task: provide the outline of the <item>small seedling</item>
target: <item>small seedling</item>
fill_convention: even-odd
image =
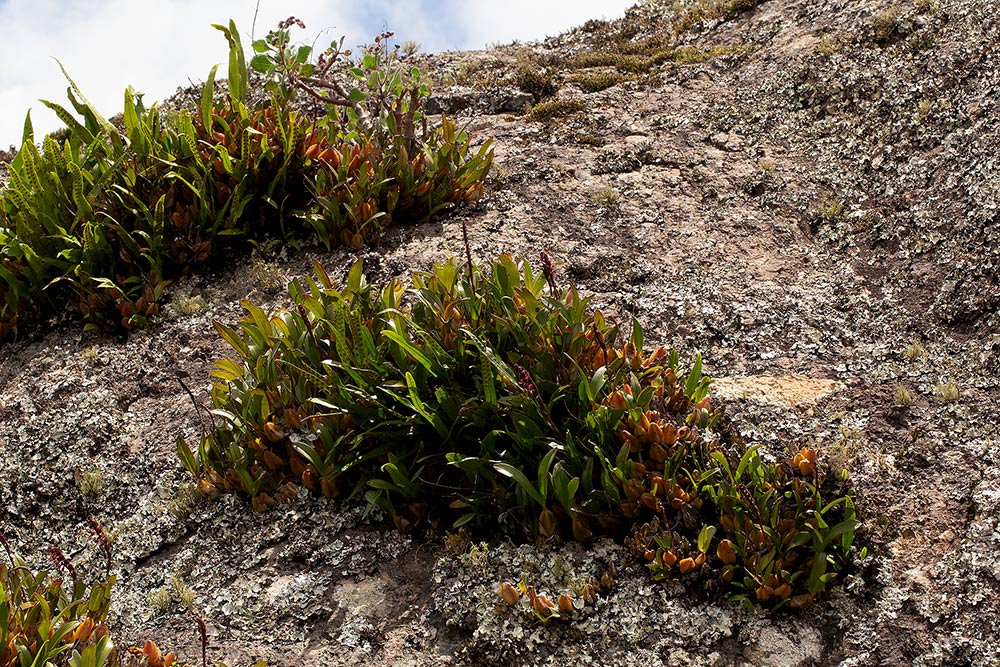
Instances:
[[[829,57],[838,53],[843,49],[844,43],[839,39],[828,37],[823,37],[818,43],[816,48],[818,53],[824,56]]]
[[[537,100],[554,95],[559,86],[552,73],[544,69],[539,68],[529,63],[522,63],[515,71],[512,78],[515,86],[521,90],[532,95]]]
[[[208,304],[205,298],[200,295],[195,295],[191,296],[180,296],[175,298],[170,305],[173,311],[177,316],[186,317],[196,314],[206,308]]]
[[[874,41],[879,44],[884,44],[890,40],[896,32],[899,24],[899,16],[898,11],[893,9],[879,14],[874,17],[871,24],[872,33]]]
[[[421,47],[420,43],[414,40],[406,40],[402,45],[401,49],[404,57],[410,57],[414,55],[419,51]]]
[[[149,601],[152,607],[161,613],[166,611],[169,608],[172,596],[169,588],[165,586],[149,591]]]
[[[951,380],[937,384],[934,389],[934,397],[942,403],[948,403],[958,401],[961,396],[960,388],[954,380]]]
[[[178,521],[186,521],[190,516],[195,507],[202,497],[194,483],[186,482],[178,486],[174,495],[166,504],[166,512]]]
[[[188,586],[179,575],[176,574],[171,577],[171,584],[177,597],[186,608],[193,611],[197,595],[195,591]]]
[[[631,79],[629,76],[616,71],[610,71],[608,72],[584,73],[571,75],[566,79],[568,82],[576,85],[586,92],[593,93],[601,91],[614,86]]]
[[[845,215],[845,208],[843,202],[835,198],[829,198],[822,201],[818,207],[819,213],[822,219],[828,222],[836,221]]]
[[[933,103],[927,99],[923,99],[915,106],[915,114],[918,122],[922,122],[927,118],[933,107]]]
[[[686,31],[694,31],[702,28],[706,22],[722,20],[731,18],[741,13],[752,9],[761,4],[765,0],[699,0],[698,2],[684,3],[674,3],[678,9],[678,13],[672,24],[672,32],[675,36]]]
[[[78,488],[81,495],[86,496],[97,496],[104,487],[104,480],[103,473],[97,469],[89,469],[79,472],[75,475]]]
[[[275,263],[266,261],[258,257],[254,257],[251,261],[248,271],[248,276],[254,286],[257,286],[267,291],[274,291],[282,288],[287,284],[287,280],[281,269]]]
[[[912,403],[912,399],[910,393],[904,385],[898,384],[894,392],[893,397],[894,404],[899,407],[907,407]]]
[[[620,193],[611,186],[607,186],[596,192],[591,195],[592,200],[606,210],[614,209],[618,204],[620,197]]]
[[[928,353],[924,346],[919,342],[913,342],[904,350],[904,356],[910,361],[915,361],[918,359],[926,357]]]

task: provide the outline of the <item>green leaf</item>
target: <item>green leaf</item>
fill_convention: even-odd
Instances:
[[[827,566],[827,557],[824,551],[820,551],[815,555],[813,565],[810,571],[809,578],[809,589],[810,593],[815,594],[821,592],[824,587],[824,581],[822,578],[826,572]]]
[[[97,111],[74,82],[59,60],[55,59],[60,69],[64,76],[70,84],[71,90],[76,93],[86,110],[90,112],[96,120],[100,128],[113,140],[116,138],[120,141],[120,137],[117,130],[110,122],[97,112]]]
[[[480,360],[484,397],[488,405],[494,408],[498,407],[498,398],[494,378],[492,366],[486,356],[481,354]]]
[[[757,457],[757,450],[759,445],[753,445],[746,450],[741,459],[734,476],[734,480],[738,481],[742,479],[743,474],[746,470]]]
[[[853,510],[853,503],[849,496],[842,496],[832,501],[822,508],[820,512],[821,515],[824,515],[839,504],[843,503],[847,504],[850,500],[850,506]]]
[[[832,544],[834,540],[843,535],[844,536],[852,534],[857,524],[857,521],[853,519],[846,519],[830,530],[825,537],[822,544],[822,549],[826,550],[828,546]]]
[[[698,353],[693,366],[688,376],[685,388],[685,393],[689,398],[693,397],[697,389],[701,379],[702,363],[702,357],[700,353]]]
[[[383,465],[381,470],[389,474],[396,489],[408,498],[414,498],[419,492],[419,488],[400,468],[397,464],[391,462]],[[381,480],[373,480],[369,483],[377,488],[377,483]],[[414,477],[419,477],[419,472]]]
[[[381,334],[393,342],[405,353],[410,355],[428,371],[432,376],[436,376],[433,362],[420,350],[402,335],[395,331],[388,329],[383,329]]]
[[[195,456],[187,444],[183,437],[178,436],[176,442],[177,449],[179,457],[186,470],[193,475],[197,476],[199,471]]]
[[[590,402],[597,402],[606,383],[607,365],[598,368],[588,382],[588,398]]]
[[[514,480],[526,495],[532,499],[540,506],[544,506],[544,500],[539,492],[521,470],[507,463],[494,461],[493,460],[492,465],[499,473]]]
[[[34,144],[34,133],[29,110],[26,114],[22,134],[22,144]]]
[[[228,77],[228,84],[231,100],[234,107],[239,108],[243,106],[245,100],[247,81],[247,72],[244,53],[239,34],[234,21],[230,20],[228,27],[217,24],[212,24],[213,27],[223,32],[230,46]]]
[[[419,396],[417,386],[412,374],[408,372],[404,375],[412,407],[429,423],[434,426],[440,436],[446,440],[449,438],[450,434],[449,430],[438,415],[430,411],[422,401]]]
[[[211,68],[207,79],[203,87],[200,106],[202,126],[206,132],[210,132],[213,126],[212,115],[212,110],[214,102],[214,85],[217,72],[219,65],[217,64]]]
[[[320,262],[316,259],[313,259],[313,270],[321,284],[327,289],[332,289],[332,282],[327,272]]]
[[[503,360],[499,358],[490,345],[481,340],[478,336],[469,329],[464,327],[460,329],[497,371],[511,384],[516,386],[518,382],[513,372],[510,368]]]
[[[363,258],[358,258],[349,271],[346,289],[345,291],[350,294],[355,294],[359,293],[364,283],[363,266]]]
[[[704,525],[701,530],[698,537],[698,549],[702,554],[707,554],[711,544],[711,542],[716,532],[716,527],[712,525]]]
[[[249,358],[249,348],[247,344],[243,339],[236,331],[216,320],[213,320],[213,326],[222,338],[244,358]]]
[[[94,141],[94,134],[76,119],[70,112],[60,105],[46,100],[39,100],[55,113],[58,118],[62,121],[76,138],[80,142],[85,145],[91,145]]]
[[[542,459],[539,465],[538,474],[538,484],[539,494],[543,500],[543,505],[548,493],[549,471],[556,456],[559,450],[557,443],[550,443],[550,450]]]
[[[251,59],[250,64],[251,69],[261,73],[268,73],[272,66],[271,58],[265,55],[256,55]]]
[[[643,330],[639,322],[636,318],[633,318],[632,323],[631,341],[637,352],[641,354],[643,347]]]

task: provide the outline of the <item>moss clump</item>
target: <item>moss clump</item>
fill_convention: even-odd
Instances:
[[[958,401],[961,396],[961,392],[957,383],[953,380],[937,384],[934,389],[934,396],[940,403],[949,403]]]
[[[623,74],[644,74],[665,63],[671,62],[683,65],[702,63],[716,58],[751,53],[759,47],[753,45],[719,45],[706,48],[683,47],[674,49],[662,48],[645,54],[628,52],[617,50],[606,50],[583,53],[568,61],[567,66],[574,69],[597,68],[597,67],[612,68]],[[607,80],[608,74],[578,75],[567,80],[597,85],[603,80]]]
[[[751,10],[762,4],[766,0],[696,0],[679,12],[672,24],[672,31],[676,35],[686,31],[699,29],[706,22],[713,21],[728,20],[743,12]]]
[[[588,93],[592,93],[601,91],[619,84],[633,78],[616,71],[605,72],[587,73],[581,73],[572,75],[565,80],[576,85]]]
[[[683,65],[700,63],[722,57],[747,54],[755,51],[758,47],[754,45],[719,45],[703,49],[686,47],[676,49],[672,51],[671,60],[676,63]]]
[[[623,73],[639,74],[648,72],[654,67],[671,59],[673,50],[663,50],[649,55],[630,54],[617,51],[599,51],[580,54],[566,62],[566,66],[572,69],[579,69],[599,67],[612,67]]]
[[[891,41],[897,31],[899,24],[899,15],[897,10],[893,9],[876,15],[872,20],[871,25],[871,33],[873,41],[877,44],[884,45]]]
[[[583,110],[585,106],[584,102],[579,99],[568,99],[564,98],[547,101],[537,104],[528,111],[527,116],[530,120],[545,121],[568,116]]]

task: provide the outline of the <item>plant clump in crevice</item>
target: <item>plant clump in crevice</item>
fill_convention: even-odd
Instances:
[[[744,448],[712,406],[700,359],[685,373],[676,354],[659,348],[647,353],[639,323],[625,328],[590,306],[574,289],[559,286],[551,259],[543,254],[541,271],[507,255],[485,267],[450,260],[414,277],[408,287],[395,280],[379,288],[366,283],[358,261],[340,289],[317,263],[316,278],[289,284],[290,307],[270,314],[246,301],[247,316],[236,329],[216,323],[236,357],[217,362],[213,412],[221,421],[192,448],[180,438],[178,452],[204,494],[235,493],[247,496],[258,511],[295,496],[300,486],[329,497],[364,495],[370,504],[385,511],[402,531],[449,525],[531,539],[567,538],[587,542],[600,533],[625,538],[634,555],[648,563],[656,578],[679,577],[705,589],[755,604],[805,606],[851,563],[856,514],[840,480],[824,476],[816,450],[807,449],[776,463],[765,462],[756,447]]]
[[[526,115],[528,119],[536,121],[550,121],[554,119],[567,117],[584,110],[586,106],[582,99],[575,98],[558,98],[538,103],[529,109]]]
[[[446,117],[435,125],[423,112],[428,90],[418,69],[404,66],[396,51],[388,49],[386,32],[356,55],[342,48],[343,39],[316,55],[309,46],[293,46],[289,30],[302,22],[291,17],[253,45],[255,56],[247,63],[235,24],[218,26],[229,42],[228,99],[215,99],[215,67],[210,73],[195,113],[147,108],[139,94],[127,89],[120,129],[101,116],[70,79],[69,99],[75,114],[60,104],[45,102],[67,126],[36,145],[30,120],[26,119],[23,145],[9,165],[9,185],[0,192],[0,341],[48,317],[69,313],[80,315],[88,325],[133,329],[159,313],[165,284],[191,268],[254,247],[311,242],[359,246],[378,241],[384,228],[393,221],[424,220],[460,204],[478,201],[493,156],[488,141],[474,152],[470,138]],[[247,95],[251,70],[265,76],[268,98],[252,103]],[[299,110],[303,96],[324,111],[317,118]]]

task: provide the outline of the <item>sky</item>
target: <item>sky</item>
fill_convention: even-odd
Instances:
[[[422,53],[483,48],[489,44],[542,39],[593,19],[616,19],[638,0],[294,0],[69,0],[0,0],[0,149],[20,144],[25,116],[29,108],[36,136],[62,127],[56,116],[37,100],[45,99],[70,107],[66,95],[67,83],[54,59],[58,59],[92,104],[107,118],[122,110],[124,89],[130,85],[143,94],[146,104],[171,96],[177,88],[204,80],[213,65],[221,62],[220,76],[224,76],[227,50],[224,36],[210,25],[235,20],[247,47],[256,12],[255,37],[260,38],[291,12],[306,23],[306,30],[295,30],[294,40],[324,46],[344,34],[347,45],[359,45],[385,29],[396,32],[393,42],[419,41]]]

